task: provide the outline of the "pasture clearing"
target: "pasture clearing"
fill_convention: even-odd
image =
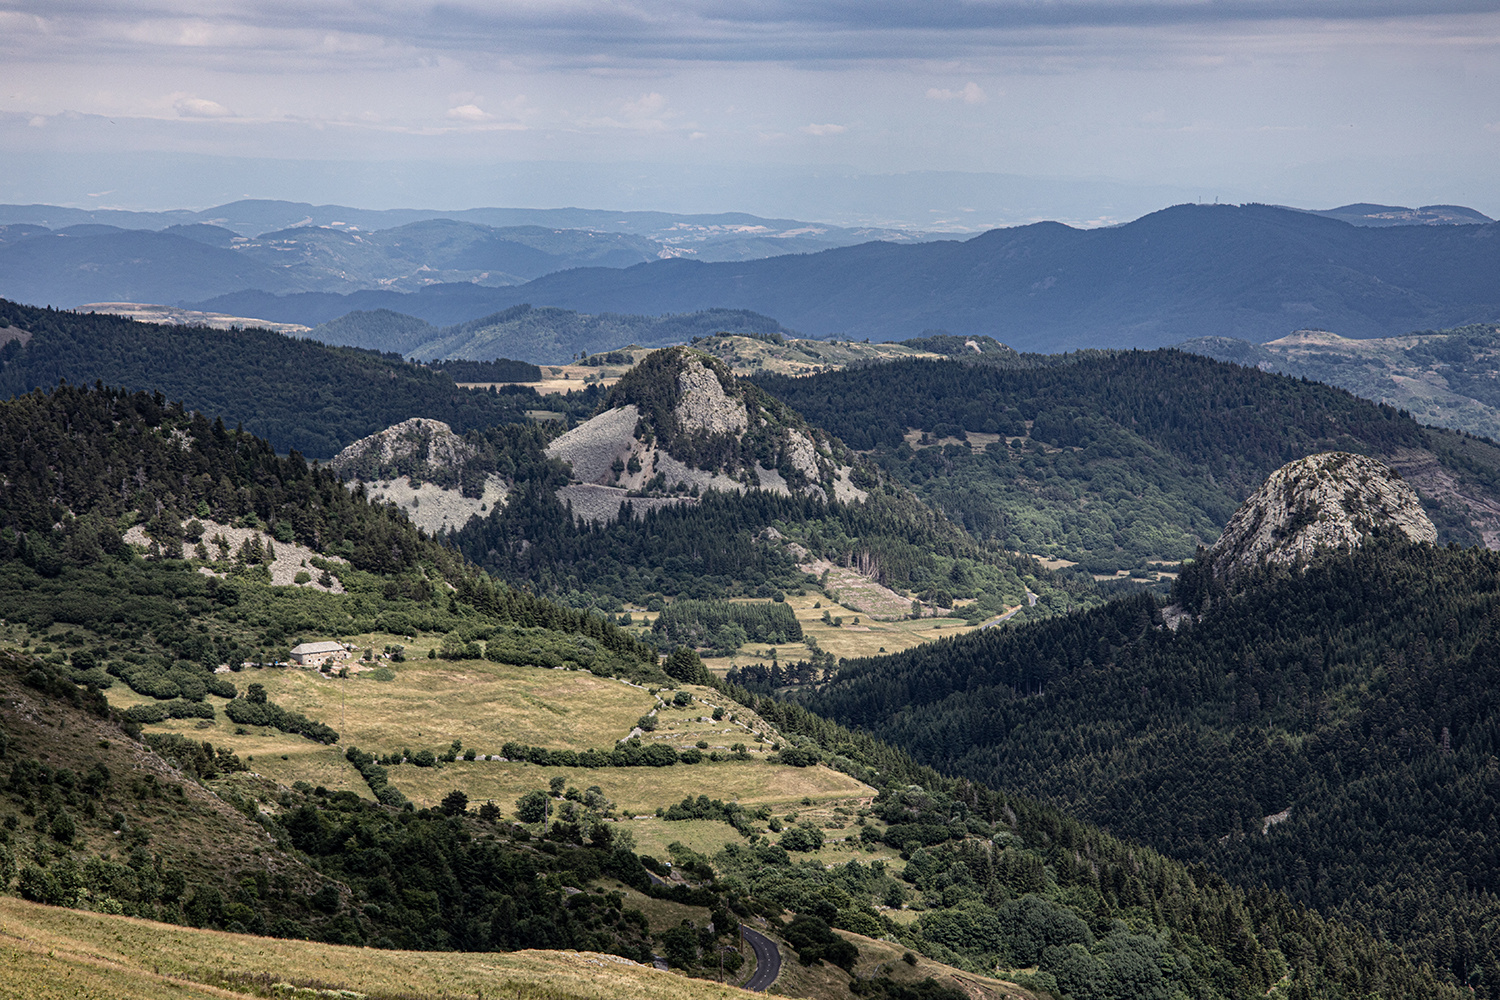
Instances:
[[[555,749],[606,749],[628,734],[639,717],[653,708],[656,700],[645,690],[586,672],[505,665],[478,660],[451,662],[422,659],[388,666],[397,675],[390,681],[375,681],[367,672],[343,679],[300,668],[249,669],[229,675],[242,694],[252,682],[262,684],[270,701],[328,725],[340,732],[339,751],[351,744],[372,753],[394,753],[404,749],[445,751],[455,739],[485,754],[498,754],[506,740]],[[151,731],[176,729],[196,738],[229,745],[242,755],[254,754],[258,765],[266,756],[308,755],[312,742],[252,726],[253,736],[235,735],[237,727],[222,716],[223,700],[210,697],[221,717],[199,729],[197,720],[150,726]],[[111,703],[123,708],[152,701],[117,683],[106,693]]]

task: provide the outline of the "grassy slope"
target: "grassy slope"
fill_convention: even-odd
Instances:
[[[76,822],[75,853],[119,853],[122,862],[130,850],[111,829],[110,819],[115,812],[125,815],[128,827],[149,833],[148,849],[187,873],[190,881],[223,879],[226,884],[236,883],[242,871],[265,870],[287,872],[299,885],[315,886],[321,879],[289,855],[281,853],[264,830],[213,793],[177,772],[169,763],[127,738],[112,724],[45,697],[21,683],[18,672],[0,669],[0,725],[7,737],[6,765],[29,755],[55,769],[67,768],[80,776],[102,763],[112,776],[108,785],[80,809],[70,808]],[[17,818],[23,830],[14,836],[18,845],[29,840],[33,818],[18,813],[12,800],[0,800],[0,815]],[[139,792],[145,780],[154,781],[155,792]]]
[[[624,964],[614,957],[548,951],[507,954],[418,953],[360,949],[198,930],[134,919],[37,905],[0,896],[0,936],[5,942],[5,979],[19,997],[159,997],[165,987],[178,997],[209,997],[283,981],[353,989],[378,997],[500,995],[543,998],[722,996],[734,990]],[[636,836],[639,850],[665,859],[678,842],[709,856],[742,839],[728,824],[705,821],[668,822],[650,815],[655,809],[704,792],[818,823],[829,830],[825,847],[805,857],[820,864],[882,860],[899,871],[901,860],[883,844],[874,854],[844,841],[846,821],[876,790],[827,767],[796,768],[768,763],[769,742],[780,735],[763,720],[708,688],[689,686],[701,700],[686,708],[661,710],[659,736],[684,747],[701,735],[713,736],[715,747],[743,741],[753,747],[752,759],[667,768],[557,768],[491,761],[457,762],[436,768],[392,767],[392,781],[420,807],[433,805],[456,786],[477,802],[494,798],[509,814],[516,798],[560,775],[572,786],[599,785],[627,817],[619,825]],[[631,719],[656,700],[643,690],[579,672],[421,659],[397,666],[396,681],[330,679],[309,670],[247,670],[234,675],[239,683],[263,682],[274,701],[333,721],[338,687],[345,686],[348,719],[367,718],[385,737],[370,748],[443,745],[449,732],[468,733],[496,717],[515,721],[507,736],[580,749],[598,744],[611,724],[598,722],[626,697]],[[251,761],[255,773],[226,775],[205,786],[182,780],[183,797],[138,806],[106,794],[105,813],[118,807],[153,832],[152,846],[188,867],[215,867],[203,845],[281,867],[301,867],[212,793],[215,789],[274,801],[276,787],[302,781],[369,794],[339,749],[256,727],[242,734],[221,715],[215,721],[177,720],[145,727],[147,732],[173,732],[231,747]],[[73,709],[31,697],[12,672],[0,672],[8,712],[3,719],[13,752],[36,754],[81,773],[100,758],[118,775],[144,765],[176,785],[168,768],[102,720],[95,722]],[[777,993],[836,998],[847,988],[847,977],[830,968],[805,969],[791,960]],[[617,885],[659,933],[686,918],[702,923],[708,911],[650,898]],[[897,978],[956,977],[957,971],[926,959],[888,971]],[[547,718],[562,702],[581,724],[570,736],[549,739]],[[80,849],[109,851],[110,834],[81,823]],[[106,695],[117,708],[145,702],[118,682]],[[712,725],[700,721],[712,704],[723,705],[736,718]],[[877,957],[896,947],[859,939]],[[482,688],[483,697],[450,697],[465,686]],[[450,694],[446,699],[427,696],[436,687]],[[442,732],[431,744],[415,738]]]
[[[148,732],[171,732],[232,747],[259,774],[288,786],[298,780],[369,797],[368,787],[342,754],[348,744],[381,755],[409,750],[445,751],[454,739],[484,755],[498,755],[505,741],[572,750],[606,749],[629,734],[636,721],[658,703],[647,690],[585,672],[510,666],[473,659],[451,663],[420,658],[391,666],[396,679],[382,682],[363,675],[340,681],[309,669],[251,669],[232,675],[240,687],[260,682],[273,702],[340,728],[341,744],[329,747],[266,727],[238,727],[220,713],[215,720],[173,720],[145,727]],[[875,790],[845,774],[822,767],[802,769],[775,765],[766,761],[779,734],[765,722],[707,687],[685,686],[697,699],[689,707],[658,709],[658,729],[647,737],[683,749],[702,740],[720,752],[744,742],[752,759],[665,768],[548,768],[520,762],[457,761],[439,768],[396,767],[390,781],[419,806],[434,806],[455,787],[477,802],[493,800],[509,814],[516,799],[559,775],[580,789],[596,784],[626,814],[647,813],[704,791],[751,806],[791,807],[809,798],[818,801],[870,798]],[[117,683],[106,692],[111,705],[123,708],[152,701]],[[722,835],[716,844],[739,839],[728,825],[714,824]],[[719,705],[733,718],[719,722],[703,721]],[[209,697],[221,709],[225,700]]]
[[[572,952],[529,951],[506,953],[408,952],[346,947],[194,929],[136,919],[38,905],[0,895],[0,972],[7,996],[35,1000],[90,997],[153,1000],[166,996],[188,998],[237,996],[250,987],[285,982],[355,990],[375,999],[402,997],[444,998],[483,995],[549,1000],[633,998],[667,1000],[745,996],[739,989],[659,972],[614,956]]]

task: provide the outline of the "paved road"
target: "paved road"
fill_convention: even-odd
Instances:
[[[741,925],[742,936],[749,942],[754,952],[756,961],[756,972],[742,988],[750,991],[761,992],[770,987],[778,977],[781,967],[781,959],[778,947],[770,938],[751,928]]]

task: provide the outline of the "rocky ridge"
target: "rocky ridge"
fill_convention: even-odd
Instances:
[[[1296,460],[1273,472],[1264,483],[1236,512],[1205,558],[1214,577],[1227,580],[1263,564],[1294,565],[1304,563],[1320,551],[1353,549],[1367,536],[1398,532],[1416,542],[1434,543],[1438,534],[1413,488],[1392,468],[1379,460],[1344,452],[1327,452]]]

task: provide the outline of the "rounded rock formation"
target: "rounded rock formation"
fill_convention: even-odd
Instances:
[[[1270,475],[1264,484],[1237,510],[1206,558],[1214,578],[1228,579],[1264,563],[1288,565],[1303,563],[1320,551],[1347,550],[1358,546],[1364,537],[1399,532],[1415,542],[1435,542],[1438,534],[1415,492],[1394,469],[1375,459],[1344,452],[1316,454],[1287,464]]]

